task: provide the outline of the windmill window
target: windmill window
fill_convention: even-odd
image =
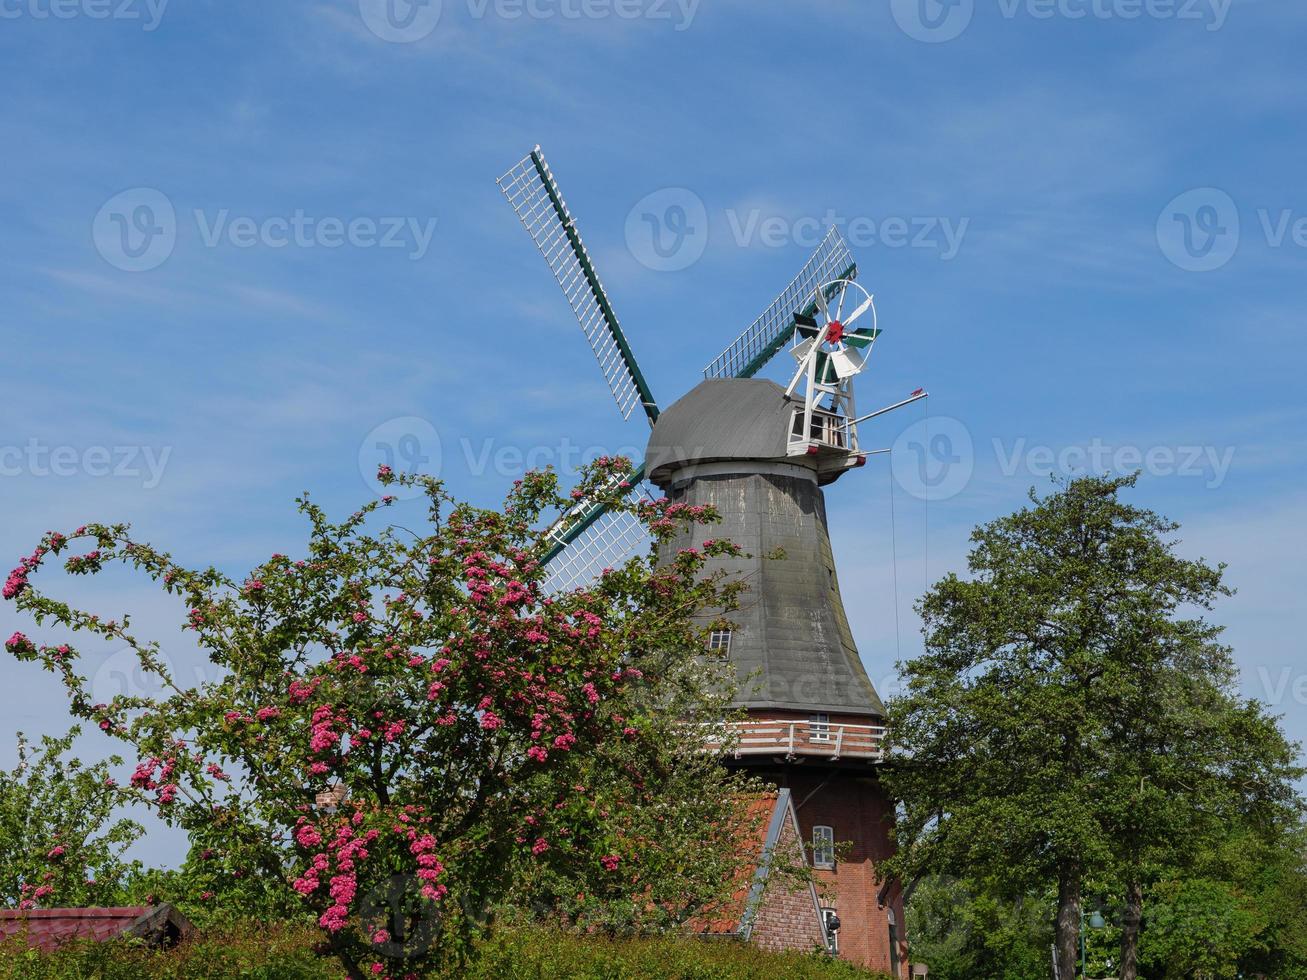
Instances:
[[[841,448],[845,447],[844,417],[822,410],[813,411],[807,440]],[[791,423],[791,439],[803,439],[803,427],[804,411],[796,410]]]
[[[810,716],[809,723],[810,741],[825,742],[830,741],[830,719],[827,713],[818,713]]]
[[[708,648],[712,650],[721,650],[729,653],[733,632],[734,631],[727,629],[721,630],[712,630],[709,635]]]
[[[835,865],[834,832],[832,827],[818,825],[813,828],[812,838],[813,866],[820,869],[833,869]]]

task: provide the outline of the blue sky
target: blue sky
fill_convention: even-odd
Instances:
[[[493,180],[538,142],[543,144],[656,395],[670,404],[801,266],[822,221],[842,224],[887,333],[858,392],[871,408],[927,385],[933,397],[863,431],[863,442],[896,449],[842,480],[827,496],[844,592],[870,676],[892,693],[895,658],[919,647],[910,600],[941,574],[962,567],[969,527],[1013,508],[1055,468],[1144,468],[1136,499],[1184,522],[1184,552],[1226,562],[1238,596],[1219,607],[1251,693],[1270,702],[1294,736],[1307,739],[1304,580],[1303,294],[1307,261],[1303,52],[1307,7],[1288,0],[887,0],[803,4],[734,0],[447,0],[418,7],[395,1],[0,0],[0,385],[0,554],[26,554],[44,530],[121,519],[186,562],[243,570],[304,540],[291,499],[304,488],[341,512],[367,498],[377,442],[429,459],[460,495],[490,503],[528,457],[566,467],[584,450],[643,446],[644,422],[621,422],[563,299]],[[179,610],[126,577],[77,583],[66,593],[112,613],[133,609],[185,674],[202,669],[179,630]],[[59,733],[67,725],[62,698],[49,676],[0,659],[0,730]],[[121,683],[123,663],[106,650],[105,685]],[[0,633],[32,628],[3,606]],[[13,764],[12,734],[2,735],[0,765]]]

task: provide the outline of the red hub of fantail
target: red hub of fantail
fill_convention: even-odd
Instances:
[[[825,340],[827,344],[836,344],[842,341],[844,334],[844,326],[839,320],[833,320],[827,325]]]

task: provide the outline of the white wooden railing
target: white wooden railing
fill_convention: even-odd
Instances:
[[[737,722],[729,726],[737,737],[731,750],[734,757],[769,755],[782,755],[788,758],[815,757],[833,760],[850,759],[877,762],[883,760],[883,746],[886,729],[882,726],[821,722],[797,719],[792,721],[766,720]],[[721,740],[709,743],[721,745]]]

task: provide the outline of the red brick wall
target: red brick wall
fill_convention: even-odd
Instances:
[[[752,942],[763,948],[776,951],[822,949],[825,944],[823,932],[811,887],[786,887],[773,880],[765,889],[750,938]],[[778,860],[795,865],[802,859],[801,845],[791,820],[786,819],[776,846]]]
[[[846,842],[835,869],[815,871],[822,905],[834,907],[840,919],[839,943],[840,957],[870,969],[891,972],[888,911],[892,908],[899,927],[899,976],[906,976],[907,950],[901,899],[893,888],[886,908],[879,907],[877,897],[885,883],[877,870],[893,851],[890,835],[893,819],[893,806],[876,778],[874,767],[855,769],[815,768],[810,761],[802,765],[786,765],[760,773],[773,783],[790,788],[803,842],[810,846],[814,825],[832,826],[836,843]]]

